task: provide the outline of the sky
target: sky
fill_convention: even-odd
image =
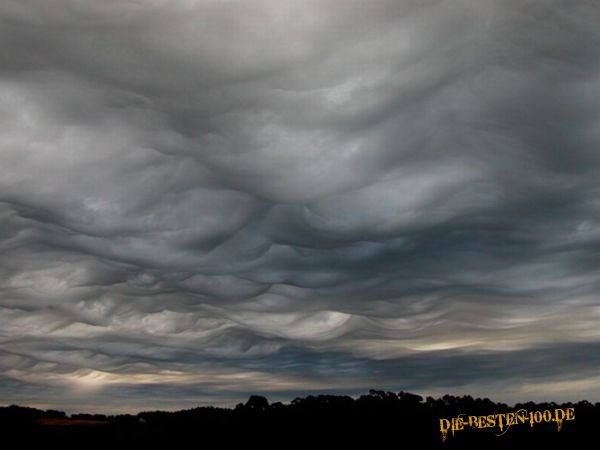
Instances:
[[[360,395],[371,389],[414,392],[422,395],[467,394],[504,402],[600,400],[600,7],[595,0],[3,0],[0,5],[0,403],[92,412],[134,412],[151,409],[179,409],[202,405],[232,406],[256,393],[281,402],[316,393]]]

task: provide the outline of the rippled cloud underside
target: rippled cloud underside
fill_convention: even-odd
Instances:
[[[599,399],[600,377],[600,6],[593,0],[218,1],[214,0],[4,0],[0,6],[0,401],[72,410],[112,411],[234,404],[254,392],[285,401],[307,393],[362,393],[372,388],[428,394],[467,393],[502,401]]]

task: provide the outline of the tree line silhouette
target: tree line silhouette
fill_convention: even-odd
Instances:
[[[513,406],[494,402],[487,398],[445,395],[440,398],[424,397],[406,392],[399,393],[371,390],[368,394],[355,398],[337,395],[312,395],[302,398],[297,398],[286,404],[279,402],[271,403],[263,396],[253,395],[244,403],[239,403],[235,408],[201,407],[173,412],[159,411],[147,411],[136,414],[105,415],[101,414],[67,414],[61,411],[45,410],[13,405],[0,408],[0,429],[4,437],[18,438],[22,442],[65,444],[93,444],[167,445],[197,443],[200,447],[208,442],[218,442],[222,444],[260,445],[264,447],[279,447],[289,445],[358,445],[394,445],[398,448],[440,449],[467,448],[537,448],[542,446],[572,448],[598,443],[596,430],[600,422],[600,403],[593,404],[585,400],[574,403],[520,403]],[[476,416],[512,412],[521,408],[532,411],[560,408],[574,408],[575,420],[565,424],[559,433],[555,423],[541,423],[534,426],[514,426],[501,436],[496,436],[496,430],[466,428],[442,442],[440,430],[440,419],[455,417],[461,414]]]

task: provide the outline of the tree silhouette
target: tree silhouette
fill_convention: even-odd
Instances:
[[[586,444],[595,442],[597,425],[600,421],[600,403],[593,404],[588,401],[561,404],[525,402],[512,407],[486,398],[446,395],[439,398],[428,396],[425,400],[419,395],[402,391],[398,393],[376,390],[355,399],[349,396],[317,395],[296,398],[288,404],[277,402],[270,404],[266,397],[252,394],[245,403],[240,403],[233,409],[210,407],[201,407],[173,412],[149,411],[133,415],[108,416],[95,414],[75,414],[69,417],[64,412],[16,406],[0,407],[0,424],[6,440],[17,439],[22,443],[49,445],[73,444],[86,445],[90,443],[103,445],[128,444],[133,446],[186,444],[194,440],[200,444],[217,439],[224,444],[275,446],[279,448],[289,445],[326,446],[364,445],[375,448],[395,443],[399,448],[449,449],[492,448],[585,448]],[[440,431],[440,419],[465,414],[477,416],[510,412],[523,408],[530,411],[574,407],[576,419],[564,425],[562,431],[557,432],[555,423],[541,423],[533,427],[527,426],[515,427],[500,437],[485,429],[466,429],[442,443]]]

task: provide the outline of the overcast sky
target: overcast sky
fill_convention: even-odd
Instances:
[[[371,388],[431,395],[468,394],[504,401],[600,399],[600,6],[596,0],[3,0],[0,5],[0,402],[77,411],[113,412],[179,408],[210,404],[231,406],[253,393],[284,401],[310,393],[364,394]]]

